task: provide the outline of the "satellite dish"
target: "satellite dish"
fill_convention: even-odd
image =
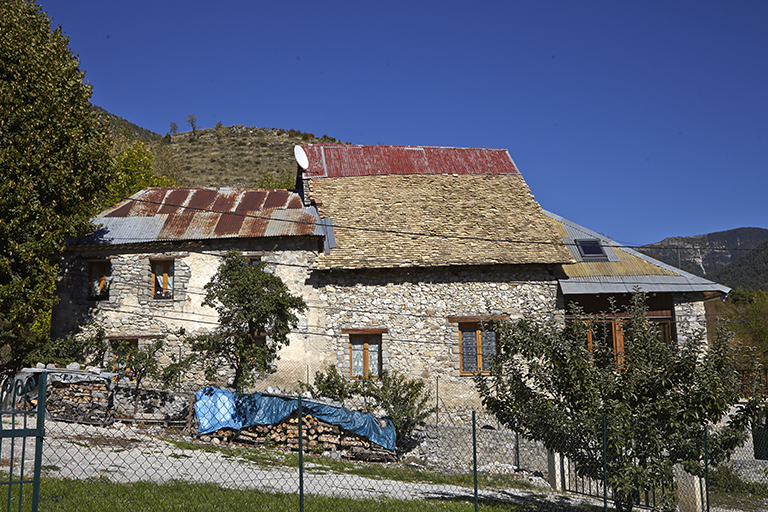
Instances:
[[[299,166],[304,170],[308,169],[309,165],[308,157],[306,153],[301,146],[297,145],[294,148],[294,152],[295,158]]]

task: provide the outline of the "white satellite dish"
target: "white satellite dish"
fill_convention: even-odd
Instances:
[[[294,152],[295,158],[299,166],[304,170],[308,169],[309,165],[308,157],[306,153],[301,146],[297,145],[294,148]]]

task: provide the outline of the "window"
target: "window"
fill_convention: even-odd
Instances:
[[[109,285],[111,274],[111,264],[107,261],[89,262],[89,298],[96,300],[100,300],[108,298]]]
[[[588,261],[608,261],[608,257],[600,243],[600,241],[596,239],[584,239],[580,240],[575,240],[576,245],[583,260]]]
[[[497,353],[497,347],[496,332],[492,330],[492,326],[479,324],[459,324],[461,374],[474,374],[478,372],[486,372],[490,371],[490,367],[493,359]]]
[[[613,358],[612,364],[616,367],[622,367],[624,358],[624,342],[622,324],[621,318],[610,318],[591,321],[587,321],[589,328],[587,334],[588,349],[593,353],[598,346],[602,346],[610,350]],[[605,354],[607,351],[599,351],[600,354]]]
[[[135,352],[138,348],[138,339],[112,339],[110,343],[112,354],[112,371],[135,381],[135,377],[131,369],[131,360],[130,355],[131,351]]]
[[[174,262],[170,260],[168,261],[155,261],[151,262],[153,277],[153,298],[158,299],[173,299],[174,275]]]
[[[381,363],[382,359],[381,354],[381,334],[378,333],[374,334],[350,334],[350,367],[351,377],[355,378],[364,377],[378,377],[381,373]]]

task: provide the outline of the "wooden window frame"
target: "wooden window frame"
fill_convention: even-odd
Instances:
[[[98,261],[93,261],[89,262],[88,298],[92,300],[103,300],[108,298],[109,292],[109,278],[111,275],[111,262],[107,260],[102,260]],[[99,294],[93,294],[94,276],[99,275]],[[98,271],[98,275],[94,273]]]
[[[134,348],[138,350],[140,343],[140,337],[134,337],[129,336],[125,337],[109,337],[110,352],[112,353],[112,371],[119,374],[125,371],[128,379],[135,382],[135,376],[131,374],[131,363],[128,354],[122,354],[117,352],[117,345],[121,342],[126,342],[134,346]],[[119,361],[124,357],[124,364]],[[141,337],[146,339],[146,336]],[[122,363],[124,366],[120,366]]]
[[[630,317],[628,313],[619,313],[604,316],[598,315],[592,319],[588,318],[582,320],[589,325],[593,321],[601,323],[610,323],[612,331],[612,342],[616,368],[622,368],[624,364],[624,353],[625,349],[624,342],[622,322]],[[664,342],[671,343],[674,337],[674,331],[673,327],[674,321],[671,311],[667,310],[647,311],[647,319],[660,325],[660,334]],[[587,334],[588,349],[593,352],[593,335],[591,327]]]
[[[461,376],[472,376],[478,374],[487,375],[491,372],[488,370],[483,370],[483,332],[493,332],[496,351],[498,355],[499,344],[498,346],[498,336],[496,332],[493,328],[493,323],[476,322],[461,322],[458,327],[459,331],[459,363]],[[470,341],[475,344],[476,370],[464,370],[464,354],[463,349],[465,342],[463,333],[471,328],[475,331],[475,339]]]
[[[174,289],[176,284],[175,279],[175,259],[155,259],[150,261],[152,273],[152,297],[157,300],[172,299],[174,298]],[[157,289],[157,281],[158,275],[156,272],[157,265],[163,265],[163,289],[159,291]],[[173,281],[172,286],[168,289],[169,276],[173,276]]]
[[[387,333],[389,329],[383,328],[374,328],[370,329],[342,329],[342,333],[349,335],[349,374],[351,379],[370,378],[379,378],[383,370],[383,340],[382,334]],[[363,351],[363,375],[353,375],[353,345],[359,344],[359,339],[362,339]],[[378,346],[378,361],[377,374],[370,376],[370,349],[372,344]]]

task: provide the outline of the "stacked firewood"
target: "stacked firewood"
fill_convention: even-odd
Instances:
[[[57,420],[89,424],[104,425],[111,423],[112,417],[113,396],[105,381],[98,380],[72,383],[54,382],[49,386],[46,401],[46,407],[47,411],[53,419]]]
[[[320,420],[310,415],[304,415],[302,423],[302,441],[305,452],[321,453],[326,452],[335,452],[346,458],[376,462],[390,461],[395,459],[395,454],[364,437],[345,430],[338,426]],[[248,445],[284,447],[293,451],[299,451],[299,425],[297,412],[277,424],[252,426],[238,431],[229,429],[221,429],[209,435],[223,442]]]

